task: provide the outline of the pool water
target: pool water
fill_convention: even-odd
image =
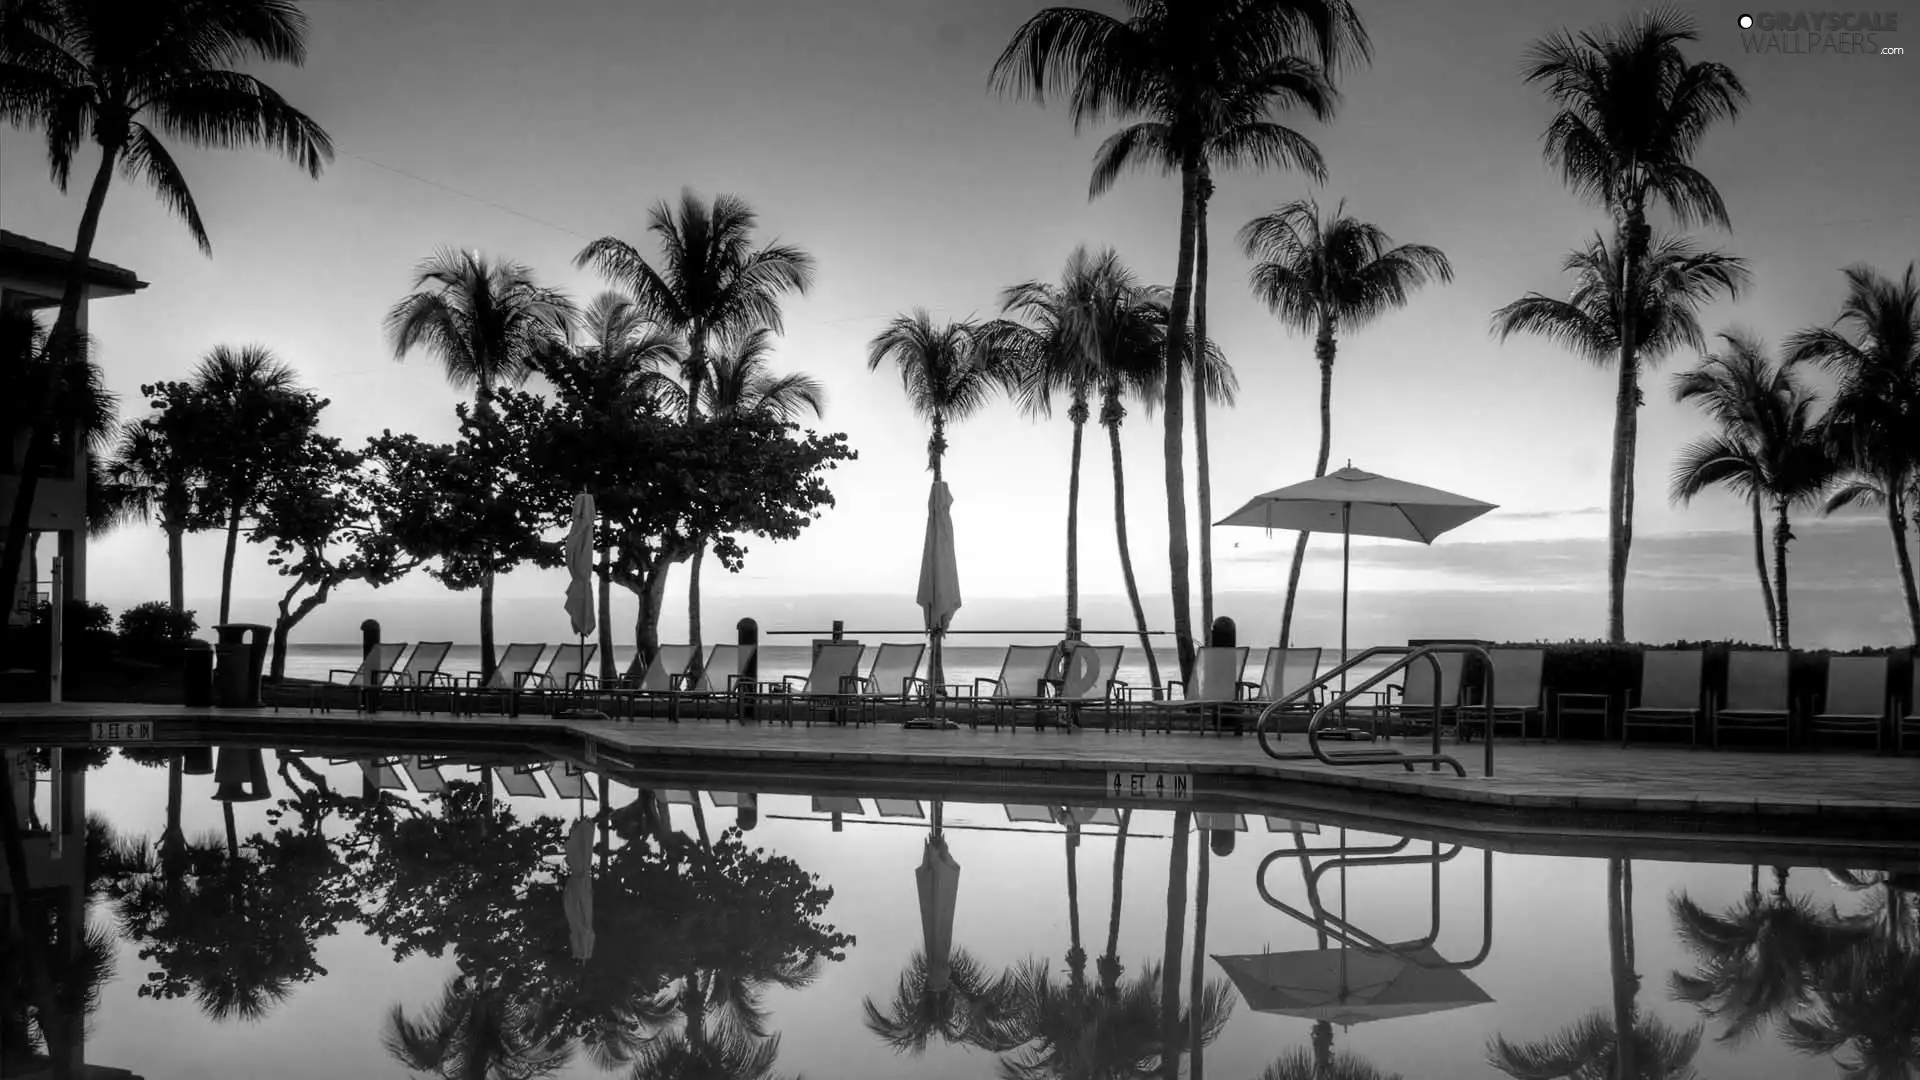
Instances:
[[[1632,1077],[1920,1076],[1920,898],[1910,863],[1848,870],[1512,855],[1344,828],[1338,820],[1111,806],[906,801],[719,792],[608,786],[610,815],[595,796],[599,777],[566,770],[371,769],[323,754],[261,753],[267,800],[219,801],[216,777],[115,756],[82,773],[68,750],[58,809],[49,771],[15,787],[39,925],[51,924],[57,1047],[108,1077],[350,1077],[1143,1077],[1167,1074],[1223,1078],[1612,1077],[1623,1052]],[[0,953],[0,1077],[50,1076],[27,935],[23,926]],[[226,794],[243,794],[248,752],[231,754]],[[10,752],[16,778],[32,771],[27,754]],[[85,820],[56,846],[47,830]],[[1183,1014],[1165,1026],[1169,989]],[[69,932],[83,901],[87,934]]]

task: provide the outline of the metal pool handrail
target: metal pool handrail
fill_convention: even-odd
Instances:
[[[1268,888],[1265,879],[1268,866],[1282,858],[1301,855],[1303,848],[1276,850],[1265,858],[1256,872],[1256,886],[1264,902],[1296,920],[1327,931],[1332,936],[1354,946],[1394,954],[1411,965],[1432,970],[1466,970],[1478,967],[1490,957],[1493,944],[1493,851],[1483,848],[1483,898],[1481,926],[1482,938],[1479,950],[1468,960],[1430,963],[1374,936],[1325,910],[1318,902],[1317,875],[1336,866],[1405,865],[1432,862],[1437,874],[1440,863],[1450,861],[1463,851],[1457,844],[1449,851],[1428,856],[1408,856],[1331,861],[1309,873],[1307,883],[1310,902],[1324,921],[1317,921],[1275,897]],[[1441,919],[1439,891],[1436,887],[1431,899],[1433,933],[1416,944],[1431,948],[1437,940]],[[1326,920],[1340,925],[1330,928],[1325,925]]]
[[[1466,643],[1439,643],[1420,646],[1376,646],[1366,650],[1264,707],[1254,728],[1262,750],[1271,758],[1282,760],[1315,759],[1332,766],[1398,764],[1413,772],[1413,764],[1429,762],[1436,770],[1442,763],[1451,767],[1463,778],[1467,772],[1457,759],[1441,752],[1442,674],[1438,653],[1475,654],[1486,662],[1485,696],[1486,734],[1484,777],[1493,776],[1493,710],[1495,673],[1489,652],[1480,646]],[[1409,755],[1394,749],[1370,749],[1330,753],[1319,746],[1319,730],[1327,717],[1390,676],[1425,658],[1434,672],[1432,753],[1424,755]],[[1347,690],[1317,709],[1307,725],[1308,753],[1278,751],[1269,739],[1268,722],[1280,711],[1371,658],[1393,654],[1400,658],[1356,687]],[[1271,733],[1276,741],[1280,733],[1276,730]]]

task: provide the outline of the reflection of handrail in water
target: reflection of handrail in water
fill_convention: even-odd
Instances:
[[[1409,944],[1418,949],[1434,945],[1441,926],[1440,908],[1439,865],[1457,856],[1463,848],[1458,844],[1444,854],[1436,850],[1431,856],[1406,856],[1353,860],[1337,859],[1304,874],[1311,904],[1318,916],[1309,916],[1274,896],[1266,882],[1268,867],[1281,858],[1305,854],[1308,850],[1296,835],[1295,850],[1276,849],[1263,860],[1256,872],[1256,887],[1263,901],[1273,908],[1350,946],[1397,955],[1410,964],[1431,969],[1467,970],[1482,965],[1491,953],[1493,938],[1493,850],[1483,849],[1482,945],[1469,961],[1424,962],[1420,957],[1406,955],[1408,945],[1395,946],[1353,926],[1350,922],[1332,914],[1319,902],[1317,882],[1319,874],[1336,866],[1348,867],[1431,863],[1434,867],[1431,932],[1428,937]]]
[[[1428,762],[1435,771],[1444,763],[1464,778],[1465,768],[1456,758],[1441,752],[1441,716],[1443,709],[1443,673],[1437,656],[1442,653],[1474,654],[1487,663],[1484,687],[1488,737],[1485,749],[1484,776],[1493,776],[1493,747],[1492,730],[1494,673],[1490,655],[1480,646],[1464,643],[1437,643],[1421,646],[1376,646],[1363,651],[1264,707],[1256,722],[1255,732],[1263,751],[1272,759],[1314,759],[1332,766],[1399,764],[1411,772],[1415,763]],[[1319,746],[1319,729],[1328,716],[1337,711],[1344,715],[1347,704],[1390,676],[1406,669],[1420,658],[1429,661],[1434,677],[1432,753],[1412,756],[1390,748],[1328,752]],[[1280,712],[1364,662],[1381,655],[1394,655],[1400,658],[1354,688],[1344,690],[1314,712],[1307,726],[1308,752],[1279,752],[1269,741],[1268,723]]]

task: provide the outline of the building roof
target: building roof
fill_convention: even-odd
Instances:
[[[0,276],[13,276],[44,281],[57,286],[63,283],[72,254],[70,250],[0,229]],[[89,259],[88,282],[92,296],[126,295],[147,287],[148,283],[141,281],[133,271],[98,259]]]

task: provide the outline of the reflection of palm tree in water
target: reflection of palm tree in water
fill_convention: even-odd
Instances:
[[[543,1011],[501,985],[472,981],[462,974],[449,980],[438,1003],[425,1009],[418,1018],[409,1018],[402,1006],[394,1005],[386,1024],[383,1041],[389,1053],[408,1069],[453,1080],[528,1080],[553,1074],[570,1060],[570,1046]]]
[[[1608,935],[1612,992],[1611,1015],[1597,1011],[1537,1042],[1516,1044],[1497,1034],[1488,1046],[1488,1064],[1509,1075],[1524,1080],[1690,1080],[1697,1075],[1692,1064],[1703,1035],[1698,1025],[1682,1033],[1640,1011],[1636,1000],[1642,977],[1635,971],[1631,862],[1610,858],[1607,862],[1608,888]]]
[[[58,1017],[49,1024],[34,1000],[27,943],[18,931],[0,936],[0,1076],[33,1073],[44,1067],[42,1055],[62,1061],[53,1044],[62,1040],[79,1040],[82,1045],[91,1032],[91,1021],[100,1003],[102,987],[115,976],[114,934],[89,920],[71,949],[49,949],[51,1003]],[[85,900],[89,906],[102,892],[126,849],[103,818],[94,815],[87,822],[83,860]]]
[[[1911,878],[1835,873],[1835,879],[1846,887],[1869,891],[1867,903],[1854,925],[1860,932],[1818,966],[1803,1006],[1784,1019],[1782,1039],[1805,1055],[1832,1055],[1848,1080],[1911,1080],[1920,1070],[1920,974],[1920,904]]]

